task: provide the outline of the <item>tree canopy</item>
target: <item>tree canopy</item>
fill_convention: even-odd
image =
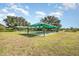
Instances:
[[[57,17],[53,16],[47,16],[43,18],[40,20],[40,22],[48,24],[53,26],[57,26],[59,28],[54,28],[56,29],[54,30],[58,32],[61,26],[60,21]]]
[[[56,26],[61,26],[60,21],[57,17],[53,16],[48,16],[43,18],[42,17],[41,22],[45,23]]]
[[[7,16],[6,20],[5,18],[4,20],[6,25],[9,27],[15,28],[17,26],[27,26],[29,23],[22,17],[11,16]]]

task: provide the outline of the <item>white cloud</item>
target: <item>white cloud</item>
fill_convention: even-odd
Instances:
[[[15,10],[20,12],[26,15],[29,15],[29,12],[21,8],[15,8]]]
[[[59,18],[63,16],[63,11],[56,11],[54,12],[48,13],[48,15],[58,17]],[[47,16],[47,14],[41,11],[37,11],[36,13],[36,17],[43,17]]]
[[[5,8],[0,10],[0,14],[8,13],[8,10]]]
[[[57,9],[56,12],[49,13],[51,14],[49,15],[53,15],[60,18],[61,17],[62,17],[65,11],[68,10],[72,10],[76,9],[79,5],[78,3],[62,3],[62,4],[58,6],[59,5],[56,5]]]
[[[48,15],[54,16],[59,18],[63,16],[63,12],[58,11],[56,12],[52,12]]]
[[[26,10],[17,6],[16,4],[12,4],[11,7],[11,9],[15,10],[17,12],[25,14],[25,15],[29,15],[29,11]],[[29,8],[28,6],[27,8]]]
[[[25,15],[29,15],[29,11],[28,10],[25,10],[28,9],[29,9],[29,6],[25,6],[25,8],[27,8],[25,9],[23,9],[21,5],[15,3],[12,3],[8,4],[7,10],[8,8],[8,10],[12,10],[16,12],[21,13]]]
[[[64,3],[62,4],[65,10],[74,9],[76,9],[78,5],[77,3]]]
[[[9,11],[6,9],[2,9],[2,11],[7,13]]]
[[[62,13],[68,10],[74,10],[79,7],[79,4],[77,3],[63,3],[60,5],[56,7],[59,8],[55,11],[62,11],[60,12],[63,16],[64,13]]]
[[[16,14],[14,13],[9,13],[6,15],[11,16],[16,16]]]
[[[40,11],[36,11],[35,14],[36,12],[36,17],[43,17],[47,15],[43,12],[41,11]]]
[[[44,12],[40,11],[36,11],[36,14],[41,15],[46,15]]]

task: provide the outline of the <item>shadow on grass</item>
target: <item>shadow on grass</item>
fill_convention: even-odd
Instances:
[[[33,34],[20,34],[20,35],[30,37],[34,37],[38,35]]]

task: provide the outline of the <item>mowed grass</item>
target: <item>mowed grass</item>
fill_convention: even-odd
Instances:
[[[0,32],[0,55],[11,55],[9,56],[13,55],[12,56],[16,55],[20,56],[18,55],[24,55],[29,56],[27,55],[32,56],[30,55],[35,56],[65,56],[63,55],[70,56],[79,56],[79,32],[60,32],[46,36],[46,37],[41,36],[37,36],[29,37],[26,35],[19,35],[22,33],[18,32]]]

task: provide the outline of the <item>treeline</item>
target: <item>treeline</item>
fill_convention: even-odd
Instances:
[[[75,32],[79,31],[79,28],[75,28],[72,27],[68,28],[61,28],[60,31],[69,32]]]
[[[3,21],[5,22],[6,26],[5,26],[1,24],[0,25],[0,32],[5,31],[14,31],[18,30],[17,26],[18,26],[22,27],[20,26],[25,27],[31,25],[29,22],[22,17],[12,16],[7,16]],[[54,16],[47,16],[42,18],[41,18],[40,22],[43,23],[45,23],[51,25],[57,26],[60,27],[52,30],[57,31],[61,31],[70,32],[74,32],[79,31],[79,28],[72,28],[74,27],[66,28],[60,28],[63,26],[59,23],[62,21],[58,20],[60,19]],[[23,28],[20,28],[20,30],[23,30]],[[51,30],[50,28],[49,30]],[[25,31],[25,28],[24,29]]]

